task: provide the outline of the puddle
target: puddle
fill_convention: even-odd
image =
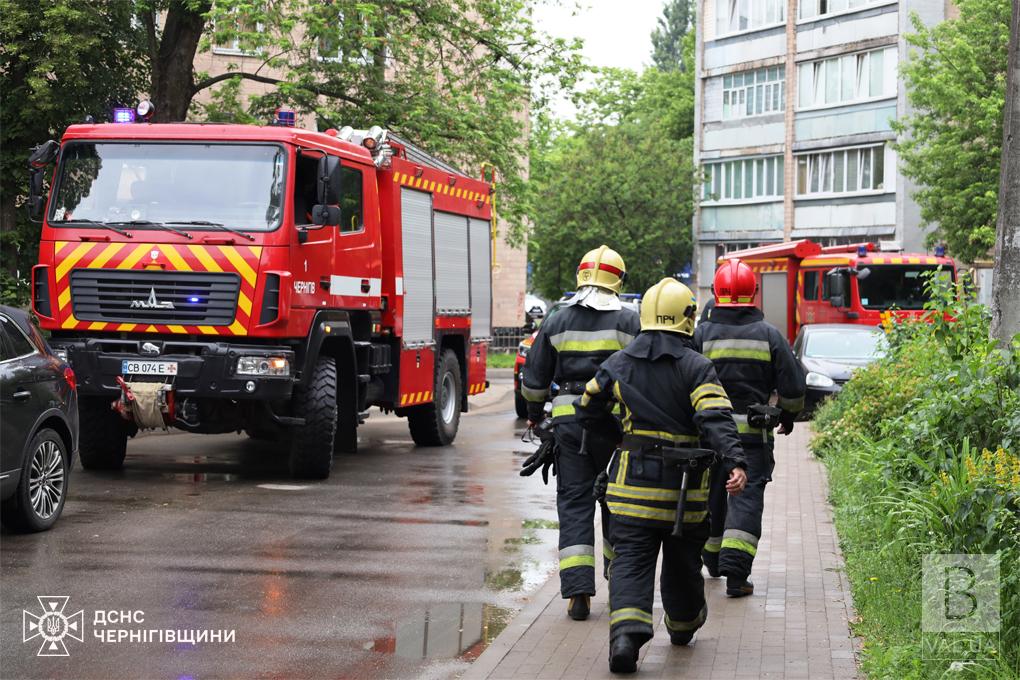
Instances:
[[[449,603],[434,605],[397,623],[392,635],[375,639],[365,644],[363,649],[413,660],[460,659],[469,660],[477,657],[511,621],[517,610],[485,603]]]

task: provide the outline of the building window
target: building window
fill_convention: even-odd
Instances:
[[[800,4],[799,15],[801,19],[808,19],[857,10],[869,5],[884,4],[889,0],[801,0]]]
[[[246,34],[257,33],[261,34],[265,30],[263,24],[254,20],[249,16],[243,15],[235,9],[226,15],[227,19],[221,18],[214,23],[213,46],[212,51],[216,54],[225,54],[243,56],[255,56],[261,53],[261,48],[250,44],[250,39],[246,39]]]
[[[757,29],[780,24],[785,21],[785,12],[786,4],[785,0],[716,0],[717,24],[717,34],[721,35]]]
[[[781,112],[785,109],[785,66],[778,66],[723,76],[723,119],[734,119]]]
[[[797,180],[796,195],[803,196],[854,193],[864,193],[882,191],[885,185],[885,145],[873,146],[797,155]]]
[[[703,201],[707,203],[716,203],[742,201],[771,200],[783,196],[783,156],[770,156],[709,163],[703,166],[705,177],[703,188]]]
[[[876,50],[798,64],[799,82],[798,88],[800,109],[838,105],[878,98],[895,96],[897,85],[895,75],[897,52],[895,46]]]
[[[358,15],[354,21],[345,21],[344,13],[338,10],[335,23],[327,27],[318,38],[317,45],[317,54],[321,61],[342,62],[349,61],[357,64],[366,65],[372,62],[372,56],[370,52],[365,46],[365,42],[370,30],[367,20],[364,16]]]

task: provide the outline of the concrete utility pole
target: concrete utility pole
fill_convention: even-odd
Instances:
[[[1020,0],[1013,0],[1008,60],[998,211],[992,298],[992,334],[1004,345],[1020,331]]]

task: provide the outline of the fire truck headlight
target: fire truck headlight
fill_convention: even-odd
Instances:
[[[808,372],[806,378],[806,385],[813,387],[830,387],[834,385],[834,381],[829,377],[820,373],[812,372]]]
[[[239,375],[272,376],[287,376],[290,374],[289,369],[289,361],[283,357],[243,356],[238,358],[235,372]]]

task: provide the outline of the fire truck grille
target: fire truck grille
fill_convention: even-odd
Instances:
[[[80,269],[71,272],[71,298],[74,316],[80,321],[91,321],[185,325],[230,325],[235,317],[241,277],[232,273],[215,273],[148,271],[128,271],[93,269]]]

